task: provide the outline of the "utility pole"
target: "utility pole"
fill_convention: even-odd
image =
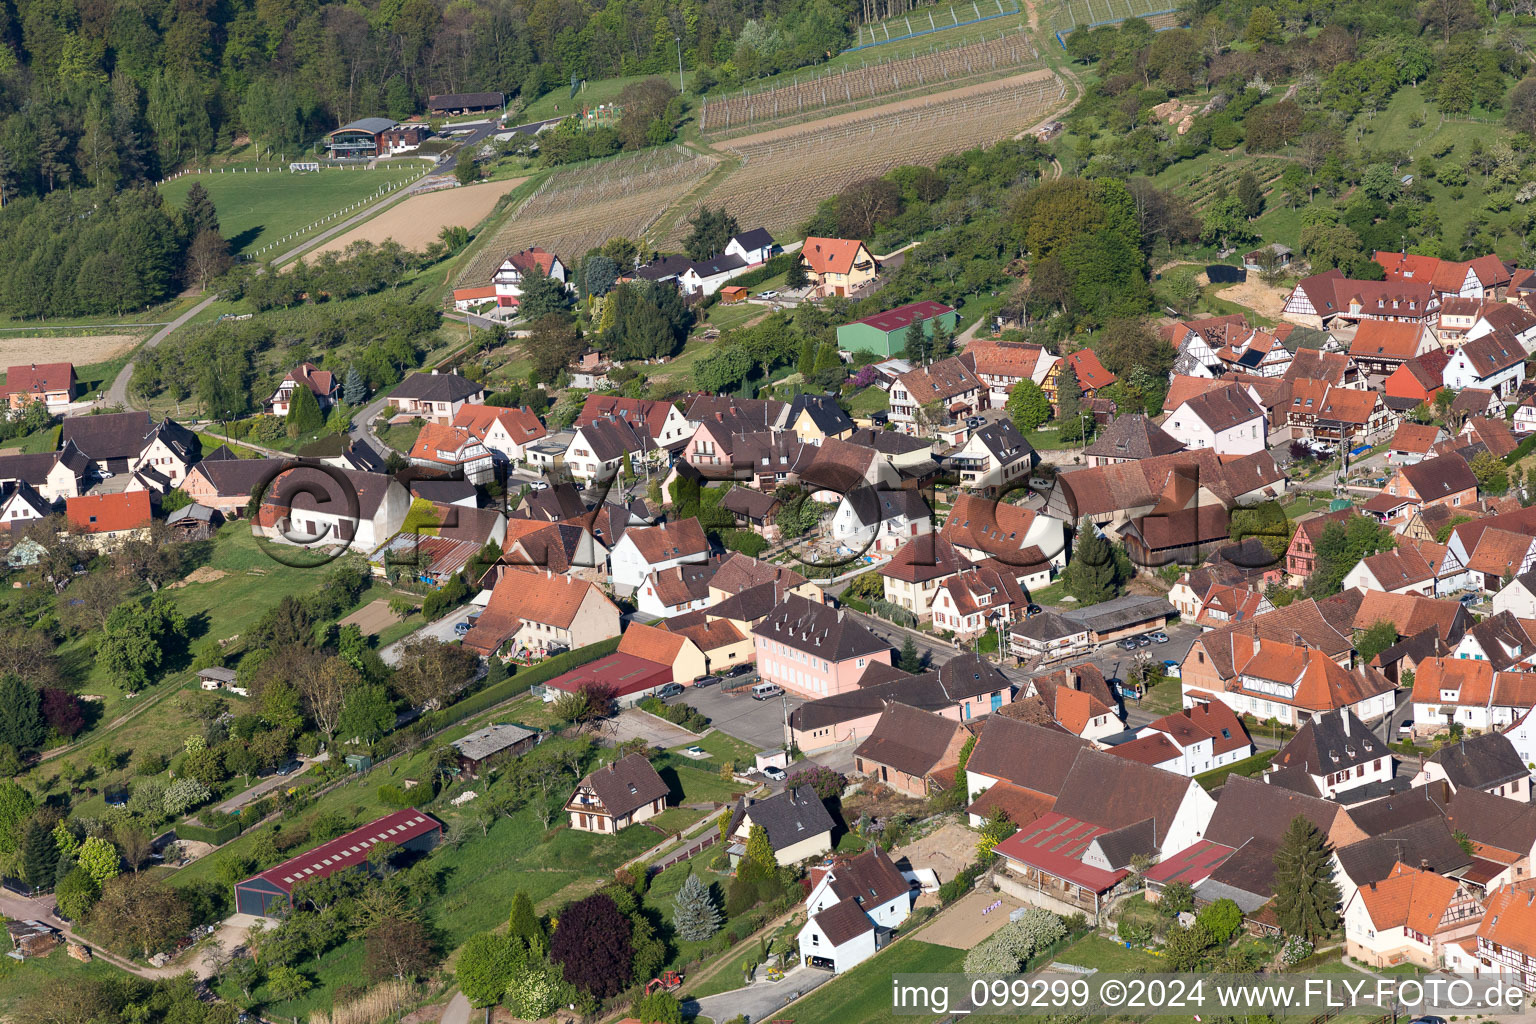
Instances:
[[[676,41],[678,50],[680,93],[684,92],[683,60],[681,50],[681,43],[680,36],[676,36]]]
[[[787,703],[787,692],[781,692],[781,701],[783,712],[784,734],[784,749],[787,757],[793,747],[792,736],[788,719],[789,711]]]

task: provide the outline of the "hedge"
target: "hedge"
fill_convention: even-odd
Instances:
[[[241,834],[241,824],[238,818],[230,818],[221,826],[214,828],[184,822],[176,827],[177,839],[204,842],[218,846],[233,840]]]
[[[433,732],[445,728],[523,693],[535,685],[544,683],[576,668],[616,652],[620,637],[613,637],[544,660],[538,665],[518,671],[515,675],[486,687],[446,708],[423,716],[421,720],[427,732]]]
[[[1503,458],[1506,466],[1513,466],[1536,450],[1536,434],[1532,434],[1519,443],[1516,448]]]
[[[781,274],[787,273],[793,261],[799,258],[798,252],[794,253],[781,253],[772,257],[760,267],[730,280],[729,285],[748,287],[761,283]]]

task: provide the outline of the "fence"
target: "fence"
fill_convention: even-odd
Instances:
[[[652,866],[652,871],[658,874],[670,867],[682,861],[686,860],[718,843],[720,839],[718,829],[714,829],[694,840],[687,843],[668,854]]]
[[[985,22],[1021,13],[1019,7],[1015,6],[1010,10],[1005,10],[1000,0],[993,0],[988,6],[996,5],[998,12],[981,15],[979,0],[971,2],[973,17],[965,21],[959,21],[956,12],[957,5],[950,5],[951,24],[940,26],[933,16],[932,7],[927,10],[930,25],[928,29],[913,30],[911,26],[911,14],[902,16],[907,28],[906,34],[891,37],[888,26],[890,19],[877,25],[871,25],[871,42],[858,44],[841,52],[846,54],[966,26]],[[884,29],[884,38],[875,39],[876,28]],[[858,35],[862,39],[862,25]]]
[[[1161,17],[1174,16],[1179,14],[1179,9],[1167,9],[1137,14],[1130,14],[1120,18],[1113,18],[1082,25],[1075,24],[1064,30],[1057,30],[1054,35],[1062,49],[1066,50],[1066,36],[1079,29],[1092,29],[1119,24],[1131,17],[1136,17],[1145,20]],[[1154,31],[1162,31],[1182,26],[1176,25],[1154,26]]]

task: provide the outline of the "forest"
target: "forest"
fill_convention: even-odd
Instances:
[[[432,0],[344,3],[315,0],[151,0],[147,1],[20,0],[0,6],[0,200],[74,185],[111,186],[150,180],[243,138],[279,151],[296,152],[323,133],[362,116],[406,117],[420,112],[432,93],[493,90],[528,100],[578,79],[676,74],[680,53],[695,92],[825,60],[850,43],[856,23],[907,3],[874,4],[866,0],[607,0],[489,0],[471,5]]]

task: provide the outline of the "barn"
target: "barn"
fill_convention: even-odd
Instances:
[[[366,868],[369,851],[379,843],[393,843],[403,851],[424,852],[433,848],[441,837],[443,826],[435,819],[412,807],[388,815],[236,884],[236,912],[258,916],[272,916],[289,907],[293,890],[301,883],[327,877],[343,870]]]
[[[381,117],[367,117],[352,122],[326,135],[326,146],[333,157],[356,157],[377,155],[380,151],[380,136],[394,128],[396,123],[393,119]]]
[[[455,115],[486,112],[500,109],[504,104],[504,94],[497,92],[480,92],[459,94],[441,94],[429,96],[428,104],[429,112],[434,115]]]

